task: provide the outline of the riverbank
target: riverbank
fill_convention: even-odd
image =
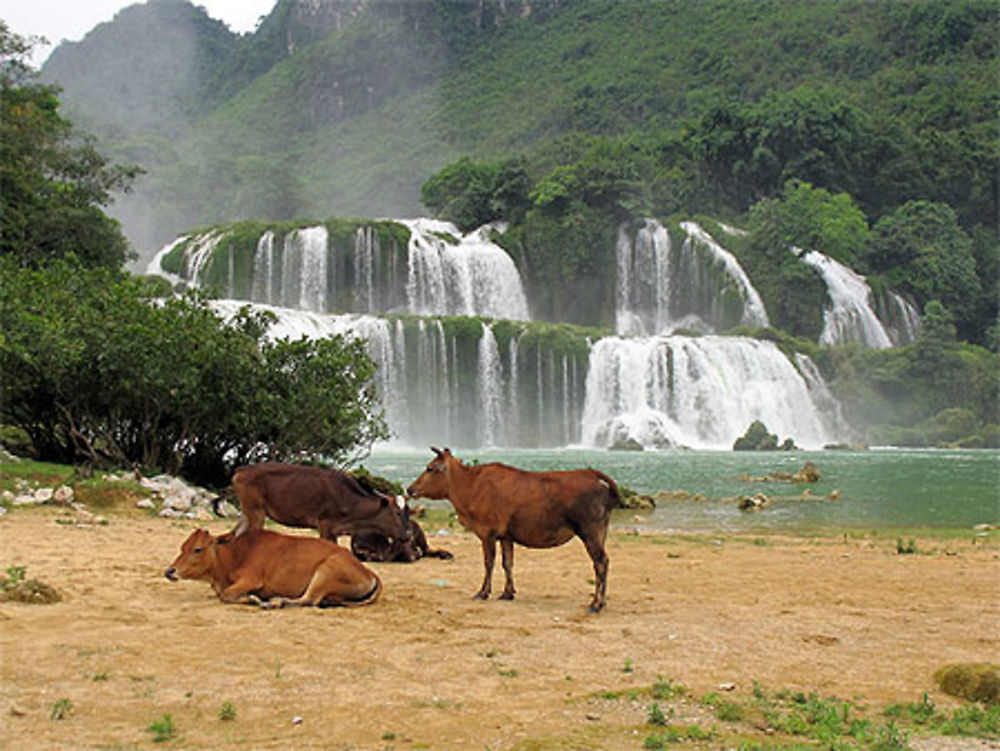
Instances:
[[[175,748],[495,749],[640,748],[652,728],[647,719],[657,683],[684,687],[675,715],[716,735],[763,736],[761,728],[720,720],[703,700],[709,694],[750,701],[755,689],[836,696],[874,711],[890,703],[918,702],[924,693],[944,708],[956,703],[936,689],[932,673],[945,663],[993,661],[999,653],[998,535],[915,538],[915,554],[899,555],[895,542],[881,538],[693,535],[680,537],[614,531],[609,542],[611,565],[607,611],[596,617],[584,613],[592,590],[590,560],[576,541],[554,550],[516,550],[516,601],[470,601],[483,573],[479,542],[465,531],[433,536],[433,544],[454,551],[455,560],[375,565],[386,591],[376,606],[354,609],[264,611],[220,604],[204,582],[169,582],[161,575],[196,522],[111,514],[107,525],[73,525],[59,509],[41,507],[0,517],[4,566],[26,566],[26,574],[56,586],[64,600],[51,606],[0,602],[2,675],[7,707],[0,708],[6,749],[147,748],[154,733],[147,728],[169,714]],[[64,699],[63,719],[49,719]],[[229,523],[212,522],[212,532],[225,531]]]

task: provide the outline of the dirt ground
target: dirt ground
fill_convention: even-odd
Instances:
[[[660,679],[685,685],[694,697],[732,687],[733,696],[749,694],[755,681],[766,688],[811,691],[878,706],[919,700],[926,691],[943,706],[950,701],[935,689],[932,672],[946,662],[1000,661],[1000,549],[997,538],[918,541],[918,555],[897,555],[894,539],[679,537],[612,533],[608,609],[597,617],[585,613],[592,591],[590,562],[578,540],[554,550],[516,550],[516,601],[471,601],[483,573],[478,540],[463,531],[431,540],[453,551],[455,560],[373,565],[386,584],[382,600],[369,608],[268,610],[220,604],[206,582],[170,582],[162,575],[195,523],[113,514],[105,527],[64,525],[58,509],[21,510],[0,518],[0,567],[26,565],[27,575],[57,586],[65,600],[53,605],[0,604],[0,648],[3,705],[0,709],[0,749],[493,749],[642,749],[648,700],[634,697]],[[168,743],[154,743],[148,725],[170,714],[177,735]],[[62,719],[52,719],[53,706],[67,698],[71,708]],[[220,720],[220,709],[228,701],[236,718]],[[208,526],[217,533],[232,525],[219,521]],[[499,565],[493,591],[503,588]],[[615,700],[604,692],[633,696]]]

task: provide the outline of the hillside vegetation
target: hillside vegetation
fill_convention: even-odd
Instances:
[[[749,231],[726,242],[762,296],[777,334],[815,341],[822,322],[824,285],[788,248],[816,249],[867,276],[877,303],[888,289],[903,294],[924,314],[922,341],[894,352],[827,351],[818,360],[850,412],[889,428],[874,440],[901,443],[995,443],[1000,257],[998,238],[998,8],[989,0],[876,0],[692,3],[679,0],[481,0],[333,0],[323,3],[280,0],[254,33],[238,37],[183,0],[155,0],[126,10],[79,42],[57,48],[42,75],[63,86],[66,116],[96,132],[115,158],[141,165],[148,172],[114,209],[133,242],[145,253],[194,226],[249,220],[288,221],[311,218],[405,216],[430,211],[467,229],[497,218],[510,222],[500,241],[522,269],[536,318],[608,327],[614,316],[615,237],[619,227],[653,215],[676,232],[679,220],[692,217],[717,230],[720,221]]]

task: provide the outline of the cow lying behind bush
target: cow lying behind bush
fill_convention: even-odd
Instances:
[[[410,538],[406,540],[393,539],[377,533],[362,533],[351,536],[351,550],[359,560],[374,562],[413,562],[421,558],[432,558],[451,559],[455,556],[450,552],[442,549],[430,549],[424,532],[415,520],[409,519]]]
[[[227,534],[215,536],[205,529],[195,530],[183,543],[180,555],[164,573],[172,581],[179,579],[207,580],[224,603],[251,603],[274,609],[286,605],[300,606],[363,605],[374,603],[381,594],[382,584],[378,576],[364,565],[348,550],[332,542],[319,538],[295,536],[251,528],[239,535]]]

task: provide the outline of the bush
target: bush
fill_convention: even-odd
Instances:
[[[954,664],[941,667],[934,673],[934,678],[940,688],[944,693],[964,699],[1000,705],[1000,665],[985,664]]]
[[[340,338],[271,342],[264,337],[272,319],[246,308],[231,321],[223,322],[197,293],[158,301],[143,280],[65,261],[34,272],[5,261],[0,262],[0,366],[5,380],[0,422],[24,430],[38,459],[68,463],[83,461],[102,466],[131,465],[177,473],[202,484],[224,485],[233,466],[255,460],[321,456],[336,461],[345,461],[387,433],[370,384],[375,368],[360,342]]]

